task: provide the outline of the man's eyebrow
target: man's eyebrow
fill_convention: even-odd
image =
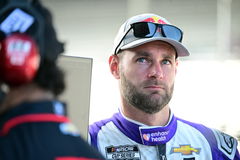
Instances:
[[[166,54],[162,56],[167,59],[172,59],[176,57],[174,55]]]
[[[135,57],[144,56],[145,57],[149,57],[150,55],[150,53],[146,51],[137,51],[135,55]]]
[[[143,56],[144,57],[150,57],[151,56],[149,52],[147,51],[137,51],[134,57],[139,57]],[[174,57],[174,55],[167,53],[166,53],[162,55],[163,58],[168,59],[173,59]]]

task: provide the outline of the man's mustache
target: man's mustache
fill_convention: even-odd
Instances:
[[[143,82],[143,86],[147,86],[145,87],[150,86],[154,86],[152,85],[157,86],[158,86],[162,88],[166,88],[166,84],[161,81],[155,80],[147,80]]]

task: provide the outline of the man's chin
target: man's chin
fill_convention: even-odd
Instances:
[[[156,100],[156,101],[160,99],[162,99],[163,95],[161,93],[157,92],[154,92],[150,94],[149,97],[151,100]]]
[[[150,109],[142,109],[140,110],[147,114],[151,115],[159,112],[161,109],[157,108],[154,108]]]

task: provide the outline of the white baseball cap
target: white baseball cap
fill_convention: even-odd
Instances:
[[[138,38],[134,36],[133,31],[134,30],[130,30],[132,24],[140,22],[150,22],[158,24],[164,24],[171,25],[166,19],[162,17],[155,14],[150,13],[146,13],[144,14],[136,15],[136,16],[129,18],[126,22],[122,24],[115,38],[113,50],[114,54],[117,54],[122,50],[133,48],[149,42],[156,41],[158,40],[166,42],[172,45],[176,50],[177,54],[179,57],[188,56],[190,55],[189,51],[186,48],[181,42],[173,39],[167,38],[168,37],[162,35],[160,32],[156,32],[153,37],[147,38]]]

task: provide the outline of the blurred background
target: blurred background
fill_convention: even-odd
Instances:
[[[222,130],[239,138],[240,135],[240,74],[240,0],[139,0],[42,0],[47,7],[53,12],[54,22],[60,39],[66,43],[66,55],[92,59],[92,68],[90,102],[90,112],[89,123],[105,118],[110,117],[113,113],[118,111],[119,104],[119,98],[117,82],[112,76],[109,71],[108,64],[108,58],[112,53],[112,47],[114,38],[121,24],[128,18],[136,14],[148,12],[155,13],[167,19],[173,24],[181,28],[184,32],[183,44],[189,49],[191,56],[181,59],[176,80],[174,94],[171,104],[172,111],[177,116],[190,121],[201,123],[208,126]],[[73,84],[78,85],[78,81],[74,81]],[[74,106],[74,109],[78,109],[78,106]]]

